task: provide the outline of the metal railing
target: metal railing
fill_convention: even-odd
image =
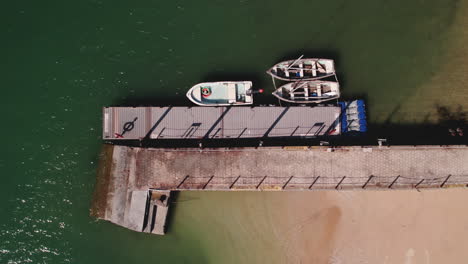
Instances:
[[[311,176],[312,177],[297,177],[293,175],[285,176],[270,176],[266,175],[258,176],[251,176],[215,177],[214,175],[206,176],[192,176],[188,175],[174,186],[174,190],[203,190],[207,189],[214,190],[233,190],[237,189],[254,190],[268,189],[289,190],[300,189],[298,190],[311,189],[334,189],[338,190],[343,189],[399,189],[440,188],[457,186],[458,187],[467,187],[468,183],[468,175],[446,175],[438,177],[426,176],[417,176],[407,177],[399,175],[391,176],[384,176],[370,175],[366,177],[356,177],[343,175],[339,177]]]

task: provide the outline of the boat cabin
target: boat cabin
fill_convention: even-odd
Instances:
[[[252,84],[251,82],[214,82],[212,83],[205,83],[199,84],[195,86],[188,92],[187,96],[195,103],[199,105],[221,106],[222,105],[232,105],[253,104],[253,98],[251,90]]]

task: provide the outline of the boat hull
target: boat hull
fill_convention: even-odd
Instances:
[[[304,59],[283,61],[276,64],[267,71],[268,74],[277,79],[287,81],[295,81],[302,80],[304,81],[317,80],[329,77],[335,75],[335,70],[334,61],[329,59],[309,58]]]
[[[340,97],[339,83],[335,82],[327,81],[302,81],[300,82],[288,83],[280,87],[272,93],[276,97],[281,100],[286,102],[300,104],[304,104],[321,103],[337,99]]]

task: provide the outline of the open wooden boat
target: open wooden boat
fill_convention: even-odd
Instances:
[[[315,81],[303,81],[288,83],[280,87],[271,94],[284,101],[292,103],[299,103],[303,104],[308,103],[319,103],[339,98],[340,96],[339,83],[330,81],[322,81],[319,80]]]
[[[253,103],[252,82],[248,81],[224,81],[222,82],[209,82],[196,84],[186,94],[189,99],[194,103],[201,106],[218,106],[241,105],[249,105]]]
[[[309,58],[304,59],[300,58],[296,60],[290,60],[281,62],[275,65],[266,72],[275,78],[282,80],[288,81],[303,80],[315,80],[331,76],[335,74],[335,70],[334,61],[329,59]]]

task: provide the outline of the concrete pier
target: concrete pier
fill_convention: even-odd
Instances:
[[[466,187],[468,183],[468,146],[431,146],[353,147],[292,147],[216,149],[151,149],[109,145],[105,145],[101,159],[94,199],[91,214],[136,231],[163,234],[169,199],[160,199],[161,195],[169,196],[169,190],[219,190],[223,191],[242,190],[291,190],[342,189],[381,189]]]
[[[135,231],[163,235],[165,232],[170,200],[170,190],[158,190],[151,188],[135,188],[134,178],[127,177],[129,176],[114,173],[126,167],[125,161],[114,162],[114,146],[110,145],[104,145],[101,154],[97,179],[92,206],[90,212],[91,215],[97,218],[109,221],[116,224]]]
[[[119,146],[112,146],[112,165],[111,178],[126,179],[134,190],[147,190],[151,188],[163,190],[273,190],[294,189],[298,190],[313,189],[374,188],[398,188],[425,187],[436,187],[441,185],[468,184],[468,148],[464,146],[404,146],[382,147],[341,147],[337,148],[321,147],[288,147],[220,149],[150,149]]]

